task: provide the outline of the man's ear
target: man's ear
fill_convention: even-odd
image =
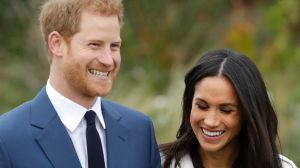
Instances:
[[[61,56],[63,55],[63,51],[64,41],[62,36],[56,31],[54,31],[50,33],[48,37],[48,47],[51,52],[53,55],[54,56]]]

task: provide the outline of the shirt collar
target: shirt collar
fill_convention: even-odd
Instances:
[[[71,132],[73,132],[78,126],[81,122],[85,114],[88,110],[94,110],[98,118],[103,129],[106,129],[105,124],[101,108],[101,97],[98,97],[96,101],[93,106],[89,109],[87,109],[84,107],[65,97],[53,88],[48,80],[46,87],[46,91],[50,100],[54,107],[60,119],[67,129]]]

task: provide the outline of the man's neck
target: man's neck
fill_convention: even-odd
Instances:
[[[56,80],[51,80],[51,77],[49,80],[50,85],[60,94],[74,102],[86,108],[87,109],[91,108],[95,103],[97,99],[97,97],[86,96],[77,92],[77,91],[71,88],[63,88],[58,86],[65,86],[63,85],[59,85],[54,81]]]

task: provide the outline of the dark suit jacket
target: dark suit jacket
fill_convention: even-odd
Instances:
[[[0,117],[0,168],[80,168],[81,166],[71,140],[65,128],[53,107],[48,97],[44,88],[40,92],[32,101],[27,102],[11,111],[6,113]],[[108,168],[160,168],[160,159],[156,140],[152,123],[148,117],[140,113],[128,108],[104,99],[102,99],[101,106],[106,126],[107,158]]]

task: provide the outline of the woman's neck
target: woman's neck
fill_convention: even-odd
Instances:
[[[202,163],[205,168],[231,168],[233,165],[239,153],[239,149],[238,144],[235,144],[233,148],[233,146],[230,147],[228,146],[223,149],[222,149],[219,151],[210,152],[200,149],[200,155],[202,162]],[[232,143],[231,145],[233,145]]]

